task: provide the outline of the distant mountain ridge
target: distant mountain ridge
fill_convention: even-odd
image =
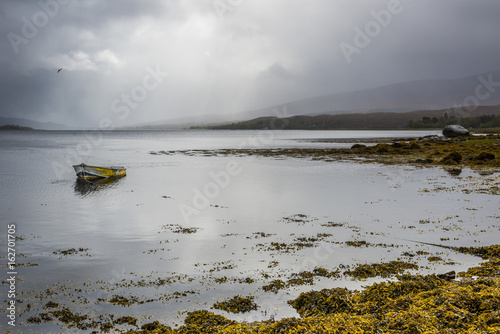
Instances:
[[[413,81],[357,91],[333,94],[299,100],[249,112],[253,117],[264,116],[272,116],[274,110],[283,111],[286,107],[286,113],[291,116],[298,115],[339,114],[357,112],[402,112],[414,110],[434,110],[466,105],[495,105],[500,104],[500,70],[489,72],[458,79],[434,80],[425,80]]]
[[[367,113],[388,112],[397,113],[418,110],[436,110],[450,108],[454,106],[466,106],[470,105],[487,106],[500,104],[500,70],[494,71],[453,79],[411,81],[362,90],[338,93],[302,99],[259,109],[225,115],[217,114],[208,114],[154,122],[154,124],[142,124],[134,128],[152,128],[187,127],[195,125],[237,122],[267,116],[276,116],[280,117],[297,116],[331,115],[355,113]]]
[[[481,106],[474,109],[467,113],[464,113],[462,108],[451,108],[436,110],[419,110],[407,112],[383,112],[361,113],[354,113],[331,115],[301,115],[284,118],[278,118],[274,116],[265,116],[245,121],[228,124],[223,124],[212,126],[201,126],[192,128],[211,129],[244,130],[248,129],[257,130],[261,129],[312,130],[342,130],[347,129],[351,130],[380,129],[406,129],[410,128],[410,121],[416,122],[421,121],[427,118],[429,121],[433,118],[437,120],[444,117],[446,118],[479,117],[484,115],[500,117],[500,105],[493,106]],[[429,127],[436,127],[429,124]]]

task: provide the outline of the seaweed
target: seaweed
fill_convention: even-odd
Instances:
[[[456,251],[463,253],[472,255],[480,257],[484,259],[496,259],[500,258],[500,245],[490,245],[492,246],[472,247],[460,247],[456,248]]]
[[[223,310],[230,313],[244,313],[252,311],[257,310],[259,306],[254,302],[254,297],[249,296],[247,297],[242,297],[238,295],[228,300],[223,301],[214,303],[213,308],[216,309]]]
[[[56,255],[60,255],[64,256],[73,255],[79,253],[85,252],[89,250],[88,248],[81,248],[81,247],[77,249],[73,248],[72,248],[65,250],[60,250],[53,251],[53,254]],[[88,255],[87,253],[86,255]]]
[[[324,315],[343,312],[350,312],[353,307],[353,293],[347,289],[343,288],[335,288],[333,289],[324,289],[320,291],[314,291],[300,294],[300,296],[294,300],[287,302],[299,313],[301,317]]]
[[[328,162],[342,160],[351,160],[360,163],[379,163],[395,165],[440,166],[472,167],[478,169],[489,169],[495,171],[500,170],[500,148],[498,135],[483,135],[464,141],[444,140],[408,139],[389,139],[384,143],[379,142],[373,146],[367,146],[356,142],[351,148],[313,148],[247,149],[189,150],[150,152],[156,155],[165,154],[169,155],[176,154],[182,154],[190,156],[258,156],[280,159],[286,157],[307,159],[313,161],[320,160]],[[288,220],[300,223],[303,217],[292,217]],[[366,139],[366,143],[378,141]],[[478,155],[477,150],[483,151]]]
[[[141,328],[143,333],[170,333],[172,332],[170,327],[162,324],[158,321],[153,321],[153,322],[142,325]]]
[[[46,303],[44,307],[45,308],[56,308],[60,305],[58,303],[51,301],[50,301]]]
[[[109,299],[108,302],[114,305],[127,306],[129,306],[135,303],[140,303],[138,299],[134,297],[127,298],[123,296],[115,295],[113,295],[112,298]]]
[[[161,226],[164,229],[168,229],[172,231],[173,233],[182,234],[190,234],[197,233],[197,232],[202,229],[198,227],[184,227],[180,225],[176,224],[169,224]]]
[[[114,323],[119,325],[124,324],[133,325],[131,326],[136,326],[137,320],[137,319],[131,316],[123,316],[119,318],[115,320],[114,319]]]
[[[485,161],[494,160],[496,158],[494,154],[489,152],[481,152],[479,155],[474,158],[474,160],[479,161]]]
[[[279,280],[274,280],[272,281],[268,284],[263,286],[262,288],[265,292],[269,292],[278,293],[278,291],[286,287],[286,283],[284,281],[277,279]]]
[[[420,267],[413,263],[406,262],[400,261],[391,261],[387,263],[362,264],[358,265],[354,268],[350,270],[345,271],[343,275],[351,276],[357,279],[365,279],[371,277],[382,277],[386,278],[394,275],[403,273],[405,270],[412,269],[417,269]]]
[[[500,277],[500,259],[490,259],[490,260],[482,263],[477,267],[470,268],[465,272],[461,272],[456,275],[462,277]]]
[[[331,222],[331,221],[323,224],[321,224],[321,226],[330,227],[341,227],[345,225],[345,223],[341,223]]]
[[[41,322],[41,318],[39,317],[33,316],[35,317],[31,317],[27,319],[28,324],[29,323],[40,324]]]
[[[223,316],[214,314],[214,313],[204,310],[199,311],[189,312],[187,316],[184,321],[184,325],[179,328],[177,332],[180,333],[217,333],[221,330],[231,325],[236,324],[236,321],[229,320]]]
[[[68,328],[75,327],[82,330],[88,329],[97,327],[93,321],[91,321],[87,315],[81,315],[77,313],[73,313],[70,309],[64,307],[63,309],[51,311],[50,313],[61,322],[65,324]]]
[[[272,316],[270,320],[249,323],[230,320],[223,316],[204,310],[188,312],[183,325],[175,329],[156,321],[142,325],[140,330],[129,329],[126,333],[130,334],[187,333],[406,333],[500,333],[500,260],[498,256],[499,245],[493,246],[454,248],[455,250],[481,257],[487,260],[479,266],[458,275],[464,277],[459,280],[449,280],[441,275],[414,275],[406,274],[397,276],[397,280],[374,283],[359,291],[342,288],[326,289],[302,293],[296,298],[287,303],[299,313],[300,318],[287,318],[276,321]],[[112,321],[101,318],[94,320],[85,315],[74,313],[66,307],[26,319],[27,323],[38,324],[44,321],[53,321],[51,315],[70,328],[75,327],[81,330],[97,328],[104,332],[113,330],[115,325],[125,324],[138,327],[136,318],[124,316]],[[252,298],[237,296],[231,299],[214,304],[214,308],[223,309],[229,312],[248,311],[258,309]],[[387,263],[367,265],[383,277],[385,270],[377,270],[387,267],[391,273],[398,272],[404,268],[411,269],[415,264],[394,261]],[[330,277],[332,272],[324,268],[316,268],[312,271],[292,274],[291,278]],[[286,281],[276,280],[270,283],[278,290],[287,286]],[[54,303],[49,301],[46,305],[57,307]]]
[[[361,241],[347,241],[344,243],[348,246],[353,247],[368,247],[369,245],[369,243],[363,240]]]
[[[311,285],[314,283],[314,275],[312,272],[304,271],[303,272],[297,273],[293,273],[290,278],[287,282],[287,286],[309,285]]]
[[[453,151],[442,159],[441,162],[443,164],[450,165],[455,164],[459,164],[462,160],[462,155],[459,153],[455,151]]]

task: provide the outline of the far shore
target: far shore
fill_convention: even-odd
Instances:
[[[447,140],[441,137],[431,136],[427,138],[388,138],[356,139],[307,139],[307,141],[315,141],[337,143],[354,143],[350,148],[279,148],[275,149],[257,148],[202,150],[157,151],[149,153],[155,155],[169,155],[178,154],[208,156],[244,156],[251,155],[275,158],[289,157],[325,161],[352,161],[358,163],[378,163],[394,165],[398,164],[422,167],[434,167],[439,166],[457,172],[463,168],[470,168],[485,173],[500,172],[500,138],[495,135],[479,135]]]

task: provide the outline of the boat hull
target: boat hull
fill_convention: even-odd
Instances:
[[[121,177],[126,175],[126,169],[123,167],[107,167],[91,166],[84,164],[74,165],[73,167],[78,177],[87,179],[90,178],[102,178],[117,177]]]

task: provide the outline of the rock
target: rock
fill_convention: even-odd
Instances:
[[[442,274],[435,275],[439,278],[447,281],[451,281],[451,280],[455,279],[456,275],[455,271],[449,271],[449,272]]]
[[[355,144],[350,148],[353,149],[363,149],[367,147],[366,145],[360,144]]]
[[[463,127],[459,125],[449,125],[444,128],[442,132],[444,136],[449,138],[462,136],[466,136],[470,134],[470,131]]]
[[[429,141],[433,141],[438,140],[438,141],[442,140],[442,138],[436,135],[426,135],[426,136],[418,138],[418,140]]]

